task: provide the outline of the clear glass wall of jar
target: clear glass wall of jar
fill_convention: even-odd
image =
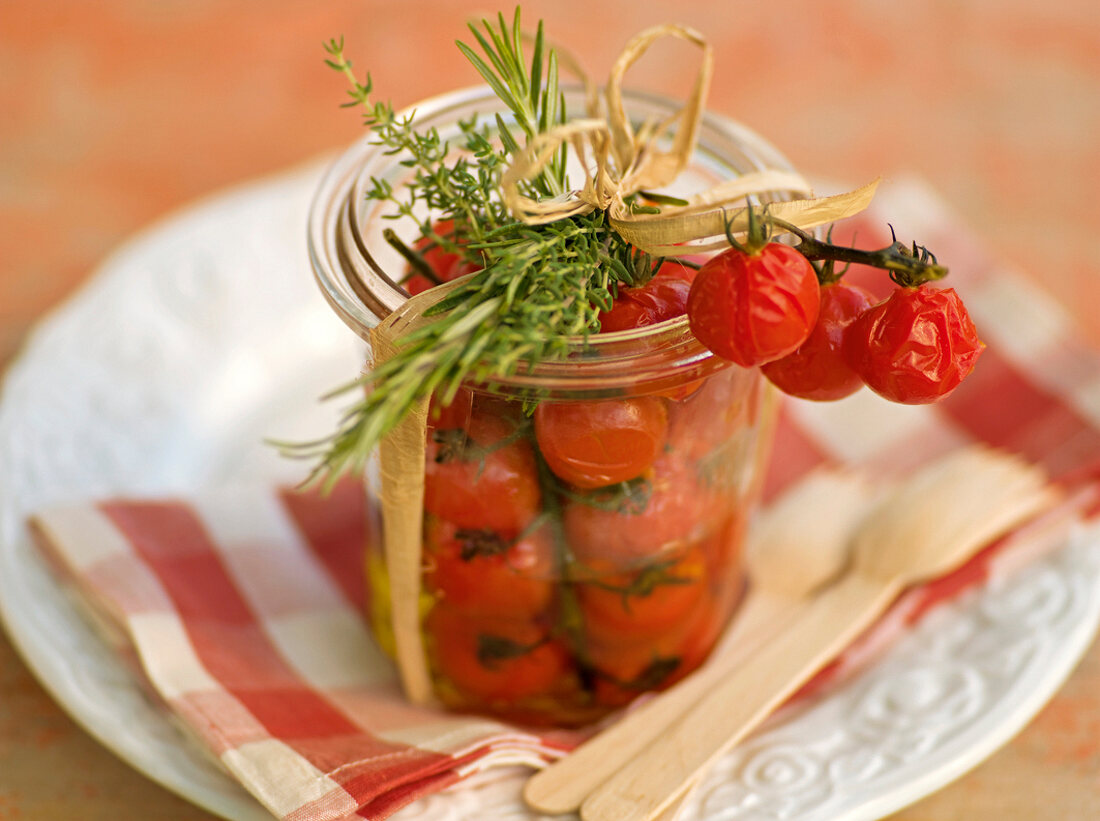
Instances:
[[[765,464],[772,412],[760,374],[722,362],[697,342],[683,317],[656,326],[576,340],[569,356],[487,384],[467,385],[448,408],[434,406],[429,418],[423,525],[423,634],[436,694],[445,705],[534,722],[581,724],[623,705],[642,692],[668,686],[702,663],[737,605],[743,588],[742,544]],[[366,139],[348,150],[329,171],[314,200],[309,227],[311,260],[316,278],[333,309],[361,338],[408,297],[399,284],[405,273],[403,261],[382,239],[386,209],[363,193],[373,177],[399,188],[410,172]],[[740,174],[767,168],[790,170],[789,163],[761,138],[733,122],[707,115],[691,165],[680,181],[685,194]],[[502,104],[489,90],[478,87],[416,105],[417,122],[460,145],[458,122],[476,113],[491,120]],[[631,455],[614,474],[594,479],[568,443],[586,432],[599,441],[601,419],[627,417],[633,433]],[[383,648],[390,645],[385,568],[379,543],[366,545],[371,623]],[[670,116],[676,106],[665,98],[627,94],[627,110],[638,119]],[[581,92],[568,91],[568,104],[582,111]]]

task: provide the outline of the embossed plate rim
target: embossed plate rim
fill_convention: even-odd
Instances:
[[[292,385],[297,397],[318,395],[332,374],[311,372],[316,357],[344,358],[347,332],[329,313],[309,280],[304,234],[306,208],[321,168],[313,164],[212,196],[140,234],[107,260],[85,288],[42,323],[6,376],[0,406],[0,532],[0,615],[17,649],[54,699],[85,729],[140,772],[215,814],[250,821],[271,816],[188,740],[144,693],[118,658],[98,639],[34,552],[21,524],[26,513],[38,505],[106,493],[180,492],[215,479],[268,477],[280,470],[267,450],[241,445],[243,435],[285,421],[266,401]],[[1084,579],[1082,615],[1058,636],[1054,653],[1014,695],[1008,713],[911,778],[869,795],[847,794],[829,817],[856,821],[901,808],[968,770],[1018,731],[1056,690],[1088,645],[1100,619],[1100,570],[1094,561],[1100,537],[1092,531],[1085,548],[1067,548],[1050,561],[1055,573]],[[399,818],[525,817],[519,797],[520,774],[504,771],[477,778],[464,790],[431,796],[400,812]],[[809,709],[781,714],[740,752],[724,760],[712,778],[722,790],[734,781],[738,755],[767,743],[811,738],[815,711],[844,703],[906,651],[903,646],[866,673]],[[275,275],[265,302],[250,299],[231,276],[257,258]],[[991,595],[981,590],[938,615],[950,624]],[[248,369],[286,363],[294,365],[256,385],[238,377]],[[260,312],[274,312],[294,331],[274,342]],[[158,358],[183,385],[181,389],[158,370],[154,376],[137,368]],[[714,812],[696,803],[691,818],[734,818],[728,808]],[[228,393],[227,408],[243,412],[239,419],[208,398],[213,389]],[[295,424],[317,425],[316,410],[294,409]],[[97,397],[104,419],[81,409],[80,398]],[[33,449],[59,453],[51,463]],[[814,821],[815,815],[802,812],[789,818]],[[127,439],[118,438],[119,424],[126,425]]]

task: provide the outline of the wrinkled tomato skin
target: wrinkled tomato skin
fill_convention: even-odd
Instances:
[[[661,398],[649,396],[626,399],[588,402],[542,402],[534,414],[536,437],[540,451],[551,471],[560,478],[578,488],[593,489],[631,480],[639,476],[651,466],[664,447],[667,431],[667,411]]]
[[[898,288],[884,301],[867,310],[849,327],[843,350],[847,362],[873,391],[892,401],[904,404],[926,404],[936,402],[950,394],[972,370],[984,346],[964,305],[954,289],[936,289],[926,285],[913,288]]]
[[[564,509],[563,520],[566,537],[575,557],[583,564],[608,562],[620,571],[628,571],[652,560],[659,555],[674,553],[703,536],[706,495],[699,486],[692,465],[670,456],[663,456],[654,464],[648,495],[643,501],[628,501],[619,509],[608,509],[600,504],[602,495],[597,491],[591,501],[582,498],[571,500]]]
[[[524,699],[551,693],[564,686],[573,673],[569,655],[561,644],[549,638],[545,628],[534,622],[475,615],[438,604],[425,619],[425,630],[436,672],[450,683],[463,699],[500,706],[512,705]],[[481,652],[487,640],[514,645],[518,652],[508,657],[486,658]]]
[[[610,310],[599,314],[601,334],[622,331],[653,325],[683,315],[686,310],[688,295],[697,270],[674,260],[669,260],[663,264],[645,286],[621,288]]]
[[[769,243],[753,254],[730,248],[705,264],[696,276],[690,292],[687,308],[691,330],[699,341],[717,355],[744,367],[754,367],[794,352],[810,334],[818,317],[820,298],[816,273],[807,259],[791,247],[778,243]]]
[[[817,321],[807,339],[792,353],[761,366],[762,371],[769,381],[785,393],[795,397],[817,401],[832,401],[851,395],[862,387],[863,381],[847,362],[843,353],[843,343],[847,330],[854,321],[871,306],[873,298],[866,290],[840,281],[823,286],[820,293],[820,308]]]
[[[541,499],[533,452],[528,441],[517,436],[515,421],[475,411],[464,429],[430,429],[426,453],[424,509],[428,512],[461,528],[494,530],[503,538],[515,538],[539,513]]]
[[[550,535],[544,526],[510,544],[490,531],[466,531],[446,521],[434,519],[427,525],[424,543],[424,587],[443,604],[452,609],[474,614],[493,615],[503,618],[533,618],[549,610],[553,596],[555,569]]]

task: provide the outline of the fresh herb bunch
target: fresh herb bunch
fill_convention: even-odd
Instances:
[[[347,76],[352,84],[350,105],[366,107],[365,120],[376,142],[414,171],[413,180],[398,193],[384,180],[375,179],[367,197],[396,205],[392,218],[416,220],[421,235],[481,268],[425,313],[437,319],[400,339],[396,354],[361,379],[339,388],[330,397],[370,386],[370,390],[346,412],[335,432],[324,439],[287,448],[291,454],[320,460],[307,481],[331,483],[344,474],[362,471],[375,445],[420,401],[438,390],[444,404],[450,402],[462,381],[508,376],[540,362],[562,358],[570,349],[570,337],[585,337],[599,329],[598,313],[609,308],[619,286],[642,284],[662,262],[632,248],[611,228],[600,211],[539,226],[524,225],[507,212],[498,195],[500,176],[511,158],[539,133],[566,120],[565,99],[558,86],[557,55],[546,46],[541,22],[533,39],[530,62],[525,59],[519,8],[510,26],[500,14],[494,27],[487,19],[469,27],[485,59],[462,41],[457,46],[511,111],[514,127],[498,114],[491,125],[474,118],[460,124],[465,150],[456,158],[434,128],[418,132],[414,116],[399,117],[389,103],[373,101],[370,75],[360,84],[339,40],[328,43],[329,65]],[[528,183],[524,193],[536,199],[560,196],[567,190],[565,145],[541,173]],[[453,219],[454,236],[439,236],[433,229],[434,221]],[[415,257],[416,252],[403,246],[402,253]]]

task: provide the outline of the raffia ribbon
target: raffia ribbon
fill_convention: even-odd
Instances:
[[[427,416],[429,400],[425,397],[382,440],[379,447],[380,495],[383,529],[383,549],[390,591],[391,613],[397,665],[405,695],[415,703],[431,701],[432,689],[420,626],[420,608],[424,482],[426,459]],[[375,369],[395,354],[400,337],[432,321],[423,313],[442,299],[464,280],[455,280],[412,297],[371,330],[371,357]]]
[[[599,210],[606,211],[612,227],[631,244],[657,256],[685,255],[728,247],[727,233],[742,234],[748,229],[748,207],[732,210],[727,207],[754,194],[782,192],[808,198],[812,190],[799,174],[775,168],[747,174],[691,196],[683,206],[664,207],[660,214],[634,214],[625,199],[638,191],[654,191],[672,183],[687,166],[694,151],[712,73],[713,51],[700,34],[683,25],[663,25],[643,31],[628,43],[612,69],[606,91],[607,117],[599,117],[599,95],[572,57],[562,51],[562,63],[585,82],[588,118],[568,122],[534,138],[506,170],[501,181],[502,198],[518,219],[529,224],[542,224]],[[397,662],[405,695],[414,702],[427,702],[433,694],[420,626],[423,511],[428,399],[424,399],[383,439],[379,450],[384,551],[389,580]],[[703,57],[692,92],[681,110],[661,123],[647,122],[635,133],[624,107],[621,90],[623,75],[655,41],[666,35],[689,41],[701,48]],[[851,216],[867,207],[877,185],[875,181],[849,193],[819,199],[801,198],[769,204],[769,213],[805,229]],[[422,314],[464,281],[465,277],[410,298],[371,332],[372,355],[375,368],[394,354],[401,336],[432,321]],[[538,174],[564,142],[570,142],[585,169],[584,187],[549,201],[535,201],[521,194],[522,183]],[[677,123],[669,151],[659,148]],[[594,157],[595,171],[588,168],[589,153]]]
[[[771,168],[740,176],[687,198],[686,205],[665,206],[659,214],[634,214],[625,199],[641,191],[655,191],[672,184],[689,163],[696,144],[713,69],[713,50],[701,34],[684,25],[665,24],[642,31],[628,43],[612,68],[606,88],[607,117],[599,117],[597,94],[571,58],[567,62],[587,86],[587,118],[564,123],[533,138],[501,177],[502,200],[519,220],[529,224],[542,224],[601,210],[606,212],[611,226],[632,245],[657,256],[686,255],[728,247],[726,232],[741,234],[748,230],[748,207],[730,210],[728,206],[764,192],[789,192],[797,199],[769,204],[769,214],[806,229],[848,217],[865,209],[872,199],[878,180],[847,193],[811,200],[812,190],[801,174]],[[646,122],[636,133],[624,108],[621,85],[626,72],[656,41],[664,37],[679,38],[701,48],[702,58],[691,94],[678,112],[661,122]],[[536,201],[521,192],[522,183],[538,175],[565,142],[571,145],[584,168],[585,186],[555,199]],[[668,150],[659,147],[677,124]],[[589,167],[588,156],[593,157],[594,171]]]

